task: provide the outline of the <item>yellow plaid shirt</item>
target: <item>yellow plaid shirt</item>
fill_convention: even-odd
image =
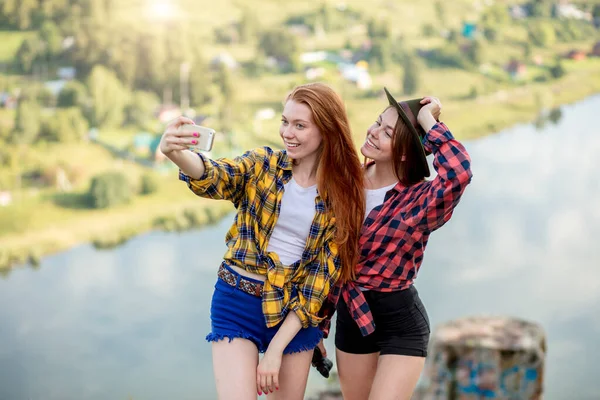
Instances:
[[[266,277],[263,293],[262,307],[267,327],[277,326],[291,310],[297,313],[303,327],[316,326],[324,319],[317,314],[331,289],[340,277],[340,263],[337,247],[334,242],[335,219],[319,195],[315,200],[315,214],[301,259],[291,265],[283,265],[275,252],[267,252],[268,242],[278,218],[284,186],[292,177],[291,162],[285,151],[275,151],[266,147],[250,151],[234,159],[211,160],[198,154],[204,162],[205,174],[198,181],[180,172],[180,179],[188,183],[189,188],[200,197],[232,201],[237,209],[235,220],[226,236],[227,251],[224,257],[225,262]]]

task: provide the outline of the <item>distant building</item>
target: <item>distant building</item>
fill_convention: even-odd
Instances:
[[[465,22],[463,23],[462,36],[469,39],[470,39],[474,38],[477,32],[477,26],[475,23]]]
[[[317,68],[308,68],[305,72],[306,79],[311,80],[315,80],[325,75],[325,69],[321,67]]]
[[[69,37],[65,37],[62,42],[62,46],[63,50],[67,50],[74,46],[75,42],[75,38],[72,36],[67,36]]]
[[[574,5],[568,2],[564,2],[556,5],[555,8],[557,17],[561,18],[572,19],[592,21],[592,17],[591,13],[581,10]]]
[[[0,206],[4,206],[2,207],[9,206],[12,202],[12,196],[11,192],[7,191],[0,191]]]
[[[370,89],[372,85],[372,79],[369,73],[365,67],[366,62],[359,64],[360,62],[356,64],[340,64],[339,68],[343,78],[347,81],[355,83],[358,88],[363,90]]]
[[[351,50],[347,49],[342,49],[338,51],[339,56],[343,61],[347,62],[350,60],[352,60],[353,54],[353,53]]]
[[[99,130],[96,128],[90,128],[88,132],[88,139],[92,141],[94,141],[98,140],[99,136]]]
[[[527,72],[527,68],[526,64],[520,61],[513,59],[507,64],[506,69],[506,70],[513,79],[519,79],[523,77]]]
[[[69,81],[65,79],[59,79],[57,80],[48,81],[44,82],[44,87],[50,91],[51,92],[53,96],[57,97],[67,83]]]
[[[140,132],[134,136],[133,141],[133,150],[136,155],[144,156],[148,156],[151,151],[151,145],[155,138],[155,136],[147,132]]]
[[[300,61],[305,64],[310,64],[318,62],[325,61],[327,58],[327,52],[325,51],[317,51],[313,52],[306,52],[301,54],[300,57]]]
[[[509,13],[513,19],[523,19],[528,18],[529,14],[526,7],[521,5],[514,5],[509,8]]]
[[[293,34],[302,37],[306,38],[310,36],[312,31],[310,27],[308,25],[302,24],[292,24],[288,26],[288,31]]]
[[[224,52],[219,54],[212,59],[210,63],[211,68],[215,68],[219,66],[220,65],[224,65],[228,68],[231,69],[235,69],[238,67],[238,63],[232,55],[228,53]]]
[[[587,56],[585,51],[575,49],[570,51],[566,54],[565,58],[573,60],[578,61],[584,60]]]
[[[58,68],[57,73],[58,78],[64,80],[71,80],[75,79],[76,75],[76,68],[74,67],[60,67],[62,68]]]
[[[255,120],[270,120],[274,118],[275,116],[275,110],[272,108],[263,108],[258,110],[255,114]]]
[[[0,107],[3,107],[9,109],[13,109],[17,107],[18,102],[16,97],[12,95],[8,92],[0,92]]]

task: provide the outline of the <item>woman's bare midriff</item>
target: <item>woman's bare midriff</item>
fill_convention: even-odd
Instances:
[[[241,275],[245,277],[250,278],[264,282],[267,278],[263,275],[258,274],[250,272],[249,272],[239,267],[232,265],[229,267],[231,268],[235,271]]]

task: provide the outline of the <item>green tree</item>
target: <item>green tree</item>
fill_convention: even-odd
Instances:
[[[434,24],[430,23],[426,23],[421,27],[422,35],[425,37],[435,37],[437,34],[437,30]]]
[[[235,92],[230,70],[223,64],[219,64],[216,75],[215,83],[216,83],[223,98],[225,102],[232,103],[234,100],[234,96]]]
[[[90,204],[93,208],[108,208],[128,203],[132,197],[132,191],[131,186],[125,175],[119,172],[108,172],[95,176],[92,180],[88,193]]]
[[[192,61],[195,55],[196,54],[188,54],[188,49],[192,48],[191,45],[191,38],[184,26],[180,26],[171,30],[167,36],[165,36],[166,58],[162,73],[165,75],[166,79],[165,85],[173,89],[174,98],[179,99],[180,93],[180,81],[181,65]]]
[[[432,53],[428,58],[431,63],[441,67],[457,68],[462,69],[466,69],[472,66],[469,61],[462,53],[460,48],[455,44],[449,44],[436,49]]]
[[[0,5],[0,14],[4,15],[7,20],[9,25],[17,28],[20,30],[25,30],[30,28],[32,24],[32,16],[38,5],[38,0],[4,0]]]
[[[125,106],[128,102],[128,94],[114,73],[102,66],[97,66],[93,68],[87,82],[91,104],[89,111],[89,119],[91,126],[99,128],[104,127],[117,127],[121,125],[124,119],[124,110]]]
[[[259,42],[259,51],[264,53],[265,56],[273,57],[280,61],[287,63],[290,70],[295,71],[299,69],[299,62],[298,58],[300,49],[297,37],[286,31],[281,29],[277,29],[263,33]]]
[[[531,15],[537,17],[548,18],[552,16],[554,5],[554,1],[550,0],[533,0],[529,7],[530,7]]]
[[[111,17],[110,11],[106,6],[106,0],[87,0],[73,6],[72,33],[75,39],[75,44],[72,50],[72,54],[77,67],[83,71],[85,76],[92,69],[94,65],[105,63],[111,50],[110,45],[116,35],[121,36],[116,26],[115,26],[117,19]]]
[[[550,72],[551,76],[555,79],[558,79],[564,76],[566,72],[564,67],[561,61],[559,59],[554,66],[550,67]]]
[[[485,37],[489,42],[494,43],[498,42],[499,41],[501,37],[501,33],[500,29],[492,26],[484,26],[483,31],[483,33]]]
[[[555,30],[552,24],[545,21],[541,21],[530,25],[528,32],[529,37],[532,42],[537,46],[542,47],[549,47],[555,44],[556,40],[556,35]]]
[[[509,23],[511,18],[506,4],[494,4],[486,9],[481,18],[483,23],[489,25],[505,25]]]
[[[260,25],[255,13],[249,8],[244,8],[241,19],[239,23],[239,35],[241,43],[250,43],[254,41],[258,32]]]
[[[124,86],[130,89],[134,88],[137,73],[136,69],[138,66],[138,50],[137,37],[115,37],[111,46],[111,50],[109,54],[109,59],[108,64],[115,73]]]
[[[523,56],[525,59],[529,59],[531,57],[532,53],[532,46],[530,42],[528,41],[527,41],[523,43]]]
[[[71,2],[70,0],[46,0],[40,2],[38,10],[43,19],[48,21],[52,20],[57,21],[61,20],[67,16],[70,12]]]
[[[446,11],[444,2],[441,0],[436,0],[434,5],[437,18],[439,22],[442,26],[446,26],[447,21],[446,20]]]
[[[63,88],[60,92],[58,96],[57,102],[57,106],[62,108],[79,107],[84,108],[87,102],[87,90],[85,86],[81,82],[77,81],[69,81]]]
[[[458,34],[456,30],[452,29],[450,29],[447,36],[447,41],[451,43],[453,43],[457,42],[458,36]]]
[[[154,127],[148,123],[154,119],[153,115],[160,103],[158,96],[154,93],[141,91],[137,91],[133,93],[131,103],[126,108],[126,122],[142,129],[150,130]]]
[[[161,95],[166,81],[165,71],[164,67],[167,61],[167,56],[165,42],[157,32],[152,33],[146,33],[140,36],[137,46],[137,50],[135,78],[135,87],[153,91]]]
[[[141,177],[140,192],[141,195],[148,195],[154,193],[159,189],[160,183],[158,176],[155,174],[150,173],[146,173]]]
[[[420,78],[419,71],[420,69],[416,59],[414,56],[407,56],[404,61],[403,66],[404,73],[403,74],[402,85],[404,94],[411,95],[417,92],[420,86]]]
[[[562,111],[560,107],[556,107],[551,110],[550,111],[548,115],[548,119],[552,124],[557,125],[560,121],[562,117]]]
[[[221,102],[219,110],[219,123],[221,132],[225,134],[229,141],[229,145],[232,146],[232,137],[233,119],[234,115],[233,111],[235,100],[235,91],[230,71],[225,65],[220,64],[216,74],[215,82],[218,87],[221,94]]]
[[[44,55],[48,61],[56,59],[60,54],[62,50],[62,38],[59,31],[58,27],[51,21],[45,21],[42,25],[38,33],[39,41],[43,46],[43,50]]]
[[[199,107],[210,102],[212,98],[210,88],[212,79],[211,72],[205,62],[198,58],[191,66],[189,88],[190,86],[190,103],[192,106]]]
[[[14,129],[11,138],[11,142],[17,144],[23,144],[28,145],[33,143],[37,138],[40,132],[41,124],[40,116],[41,112],[39,105],[34,99],[28,99],[26,98],[19,101],[16,112]]]
[[[481,64],[485,62],[485,47],[484,43],[480,40],[476,40],[472,42],[467,51],[467,57],[475,66],[479,66]]]
[[[370,63],[374,65],[376,70],[380,71],[384,71],[388,68],[391,63],[391,46],[390,41],[382,38],[376,38],[373,42],[369,55],[369,59]]]
[[[367,31],[369,38],[373,40],[378,38],[383,39],[391,39],[391,28],[388,20],[379,20],[371,19],[367,24]]]
[[[89,126],[87,121],[78,107],[65,108],[58,109],[55,115],[47,119],[42,125],[40,137],[49,141],[64,143],[80,142],[84,139],[88,131]]]
[[[333,30],[333,20],[334,16],[332,15],[332,11],[329,5],[325,2],[324,2],[319,10],[318,15],[322,23],[323,29],[327,32]]]
[[[36,97],[36,101],[41,107],[45,107],[50,108],[55,107],[56,103],[56,98],[51,90],[45,87],[41,87],[37,90]]]
[[[21,72],[26,74],[31,73],[34,63],[39,56],[41,47],[38,38],[26,38],[22,43],[17,52],[16,56],[16,60],[18,67]]]

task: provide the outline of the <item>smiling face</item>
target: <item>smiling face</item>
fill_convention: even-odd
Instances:
[[[298,161],[306,159],[315,159],[322,144],[322,137],[321,133],[314,122],[312,113],[310,109],[307,105],[292,100],[288,100],[285,105],[283,110],[280,130],[280,135],[284,142],[285,147],[290,158]]]
[[[388,107],[377,119],[375,123],[367,129],[367,136],[365,142],[361,148],[361,152],[364,156],[377,162],[393,162],[393,139],[395,131],[395,127],[399,117],[398,113],[394,107]]]

